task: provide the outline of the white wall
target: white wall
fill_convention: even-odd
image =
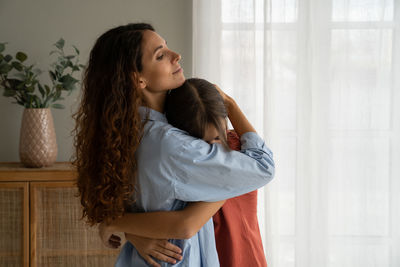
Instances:
[[[191,43],[192,29],[192,0],[184,0],[79,0],[0,0],[0,42],[7,42],[7,52],[14,54],[19,50],[26,52],[28,56],[28,62],[37,63],[42,70],[47,70],[50,62],[49,53],[52,49],[52,45],[62,36],[66,41],[66,45],[75,44],[81,51],[81,62],[86,64],[89,52],[97,37],[110,28],[126,23],[144,21],[152,24],[160,35],[168,41],[168,46],[182,55],[182,65],[185,70],[185,77],[191,77],[192,55]],[[0,162],[19,161],[18,155],[19,133],[23,107],[12,103],[13,99],[2,96],[4,90],[0,89]],[[71,115],[77,106],[77,98],[79,94],[78,90],[61,102],[67,108],[63,110],[52,110],[56,131],[59,151],[57,161],[68,161],[72,154],[72,138],[70,133],[73,128],[73,122]],[[46,73],[42,74],[41,79],[50,82]]]

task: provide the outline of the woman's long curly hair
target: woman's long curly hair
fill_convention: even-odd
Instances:
[[[135,158],[135,152],[139,144],[143,127],[138,109],[144,99],[138,89],[138,82],[134,74],[142,71],[142,47],[143,31],[148,30],[155,31],[151,25],[142,23],[137,23],[116,27],[106,32],[98,38],[91,52],[87,68],[84,75],[83,90],[80,106],[74,117],[76,124],[74,130],[74,137],[75,155],[73,162],[78,174],[77,183],[80,198],[83,209],[83,216],[91,226],[101,222],[108,222],[123,215],[126,207],[134,201],[134,187],[137,168]]]

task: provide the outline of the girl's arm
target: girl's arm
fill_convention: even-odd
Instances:
[[[182,260],[182,250],[177,246],[169,242],[165,239],[151,239],[137,236],[129,234],[126,234],[126,239],[133,244],[138,252],[150,266],[161,267],[155,260],[155,259],[172,264],[174,264],[178,261]]]
[[[140,213],[128,213],[110,223],[106,228],[106,231],[111,232],[123,232],[144,237],[158,239],[186,239],[190,238],[199,231],[204,224],[213,216],[224,203],[226,201],[220,201],[216,202],[199,202],[189,203],[183,210],[175,211],[164,211]]]
[[[234,99],[227,95],[216,85],[215,86],[223,98],[228,113],[228,117],[236,133],[240,136],[247,132],[256,132],[256,131],[249,121],[247,119],[243,112],[242,112],[240,108],[234,100]]]

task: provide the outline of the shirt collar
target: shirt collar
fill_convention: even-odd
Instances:
[[[165,115],[157,111],[150,108],[144,106],[140,106],[139,109],[139,113],[141,117],[142,121],[150,120],[153,121],[159,121],[167,123],[167,120]]]

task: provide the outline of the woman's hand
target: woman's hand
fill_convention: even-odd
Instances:
[[[132,243],[135,247],[139,254],[145,259],[147,263],[152,266],[159,267],[161,266],[155,261],[154,261],[152,257],[158,260],[160,260],[168,263],[175,264],[177,260],[181,260],[182,258],[181,254],[182,250],[178,247],[164,239],[151,239],[130,234],[126,233],[126,239]]]
[[[109,248],[118,249],[121,245],[121,238],[119,235],[124,233],[114,233],[108,229],[108,226],[103,222],[104,223],[100,223],[98,229],[100,237],[104,245]]]

